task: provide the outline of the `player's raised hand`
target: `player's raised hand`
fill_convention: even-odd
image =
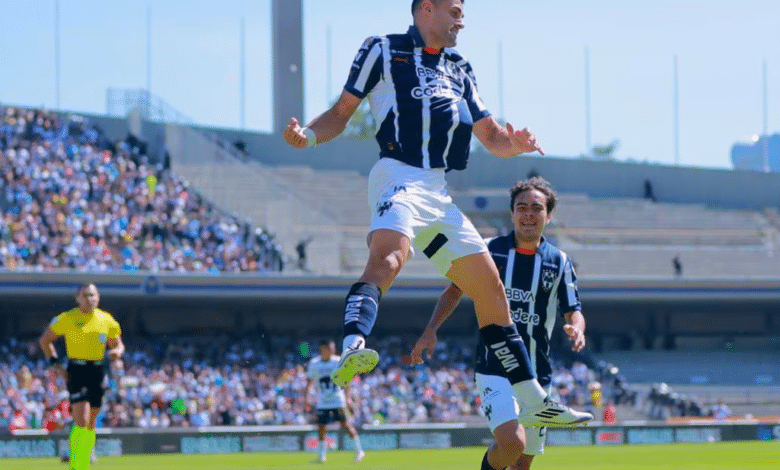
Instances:
[[[283,137],[288,144],[293,147],[299,149],[307,147],[308,143],[308,139],[296,118],[292,117],[289,121],[287,126],[283,132]]]
[[[537,151],[543,156],[545,152],[537,141],[536,137],[527,127],[521,130],[515,130],[511,123],[507,122],[506,127],[509,137],[514,149],[517,151],[517,154],[527,153]]]
[[[436,345],[437,339],[436,331],[426,329],[416,343],[411,353],[410,360],[410,365],[422,364],[424,361],[423,355],[425,350],[427,349],[429,358]]]
[[[580,352],[584,347],[586,342],[584,333],[578,328],[570,324],[565,324],[563,327],[565,332],[572,343],[572,351],[576,352]]]

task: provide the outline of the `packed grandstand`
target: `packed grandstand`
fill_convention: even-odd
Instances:
[[[43,271],[61,269],[98,272],[125,271],[217,272],[280,271],[284,265],[281,250],[273,235],[247,221],[221,211],[162,164],[151,164],[138,147],[123,141],[111,142],[100,130],[86,119],[75,116],[63,120],[52,112],[0,106],[0,158],[2,223],[0,227],[0,268]]]
[[[149,159],[142,144],[134,138],[111,139],[85,117],[0,105],[0,269],[12,271],[105,273],[126,272],[213,274],[226,273],[270,273],[294,270],[273,231],[223,209],[174,172],[164,160]],[[305,365],[310,357],[300,341],[280,338],[273,344],[259,338],[175,337],[129,341],[122,369],[110,371],[106,401],[99,419],[100,426],[150,428],[182,426],[304,424],[313,420],[307,405]],[[356,380],[349,392],[357,424],[472,421],[483,423],[473,380],[473,338],[443,341],[426,367],[409,368],[401,360],[411,345],[390,337],[379,342],[381,364],[377,370]],[[678,395],[663,384],[639,392],[618,373],[617,367],[580,358],[556,364],[553,382],[554,393],[562,402],[601,413],[607,405],[615,404],[635,418],[654,419],[712,414],[711,403],[702,403],[694,395]],[[40,428],[53,429],[68,419],[64,379],[49,373],[33,338],[10,339],[0,344],[0,385],[5,393],[0,399],[0,430]],[[587,269],[601,269],[595,260],[604,260],[605,246],[622,244],[616,237],[645,237],[629,246],[654,245],[660,235],[635,230],[637,221],[595,232],[578,226],[572,212],[599,204],[571,195],[565,197],[555,234],[585,261]],[[747,255],[762,256],[777,240],[777,222],[756,212],[735,212],[724,217],[727,228],[721,235],[748,238]],[[715,245],[715,236],[700,241],[713,227],[690,227],[682,222],[670,236],[691,237],[684,248],[694,254]],[[351,257],[361,257],[365,242],[363,233],[345,242]],[[590,218],[604,224],[618,218],[604,215],[603,207]],[[480,228],[502,230],[496,223],[486,221]],[[670,259],[658,260],[671,273]]]

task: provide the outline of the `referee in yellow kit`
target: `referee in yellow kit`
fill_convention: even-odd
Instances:
[[[96,419],[101,407],[104,393],[102,384],[104,377],[103,364],[107,347],[109,358],[113,361],[118,361],[124,352],[125,348],[121,339],[121,328],[112,315],[98,308],[100,297],[97,287],[91,283],[80,286],[76,294],[77,307],[62,313],[55,317],[39,339],[39,344],[52,366],[61,367],[53,342],[64,335],[68,360],[67,367],[67,386],[74,424],[70,436],[70,470],[88,470],[90,465],[90,455],[96,439],[95,432]]]

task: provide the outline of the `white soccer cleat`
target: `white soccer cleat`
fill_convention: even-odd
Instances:
[[[337,367],[331,374],[331,381],[339,387],[345,387],[351,382],[355,375],[365,373],[374,369],[378,362],[378,355],[376,351],[369,349],[351,349],[343,353]]]
[[[580,412],[572,409],[548,397],[540,406],[535,408],[520,416],[518,419],[522,424],[539,426],[540,427],[573,427],[585,424],[594,419],[593,414],[586,412]]]
[[[360,451],[362,452],[357,453],[355,457],[355,461],[358,462],[362,461],[365,457],[366,455],[364,451]]]

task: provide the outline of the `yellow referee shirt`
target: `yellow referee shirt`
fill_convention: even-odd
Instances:
[[[54,333],[65,337],[67,356],[71,359],[76,359],[94,361],[104,360],[107,340],[117,338],[121,335],[121,329],[118,322],[107,312],[96,308],[91,316],[83,312],[77,307],[60,314],[51,321],[50,328]]]

